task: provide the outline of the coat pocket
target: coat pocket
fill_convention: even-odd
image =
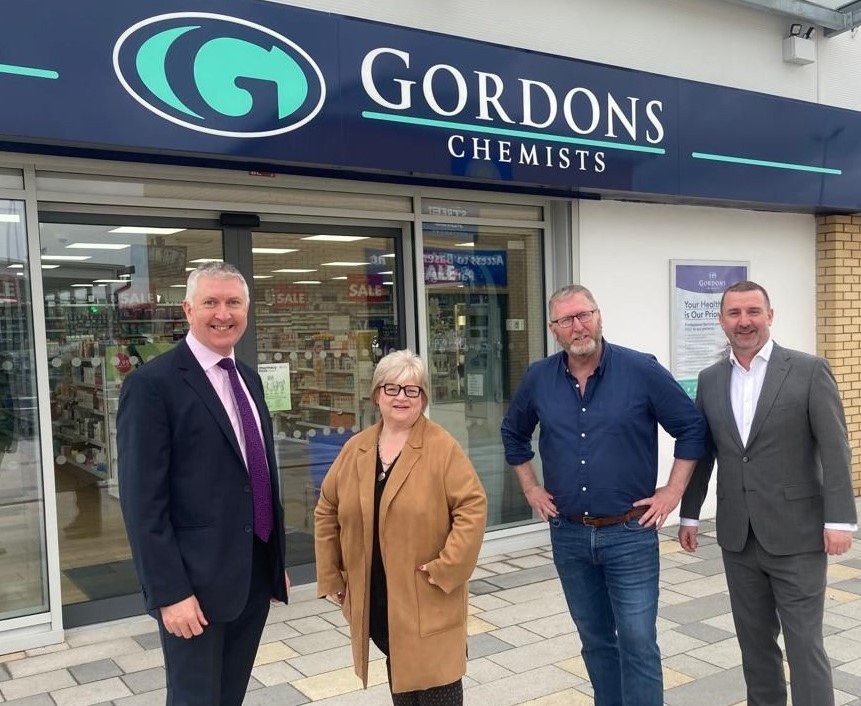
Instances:
[[[784,495],[787,500],[795,500],[815,497],[819,497],[821,494],[821,489],[818,483],[804,483],[801,484],[784,487]]]
[[[455,628],[463,624],[466,619],[466,607],[464,595],[465,586],[459,586],[448,594],[436,585],[430,584],[426,575],[422,572],[416,572],[416,589],[418,610],[419,634],[424,637]]]

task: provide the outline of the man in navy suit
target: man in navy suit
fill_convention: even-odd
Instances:
[[[284,559],[284,528],[271,423],[259,375],[234,357],[233,348],[246,330],[250,297],[247,283],[234,266],[220,262],[203,265],[189,275],[183,306],[191,329],[186,339],[128,376],[122,387],[117,418],[120,498],[124,519],[147,610],[157,619],[164,653],[168,706],[239,706],[243,700],[271,599],[286,601],[289,588]]]

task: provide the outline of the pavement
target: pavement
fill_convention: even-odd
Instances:
[[[464,681],[467,706],[587,706],[593,703],[577,634],[567,610],[556,574],[546,531],[487,541],[471,581],[468,671]],[[699,550],[694,556],[680,551],[673,526],[661,531],[661,587],[658,626],[663,662],[666,706],[742,706],[746,705],[740,654],[735,637],[721,559],[711,522],[702,523]],[[146,616],[66,631],[65,643],[0,656],[0,703],[17,706],[163,706],[165,699],[163,660],[154,621]],[[372,646],[369,689],[363,690],[352,669],[348,632],[340,610],[327,601],[316,599],[313,585],[294,588],[289,606],[277,606],[271,612],[257,656],[244,706],[319,704],[327,706],[369,706],[390,703],[384,661]],[[826,644],[834,669],[835,701],[838,706],[861,706],[861,542],[857,542],[847,554],[829,563],[825,624]]]

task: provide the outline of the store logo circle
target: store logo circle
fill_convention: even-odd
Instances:
[[[191,130],[225,137],[252,138],[272,136],[296,130],[311,121],[320,111],[325,101],[326,89],[322,72],[310,55],[290,39],[266,27],[238,18],[211,13],[181,12],[160,15],[143,20],[128,28],[118,39],[113,50],[114,71],[125,90],[144,107],[164,119]]]

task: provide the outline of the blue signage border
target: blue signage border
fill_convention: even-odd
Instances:
[[[143,3],[43,0],[6,7],[0,35],[0,83],[5,101],[0,116],[0,144],[13,148],[149,161],[271,166],[273,171],[315,170],[386,175],[390,178],[457,180],[460,184],[572,193],[628,192],[661,198],[702,199],[853,212],[861,207],[861,112],[722,87],[256,0],[210,0],[204,13],[185,0],[155,0]]]

